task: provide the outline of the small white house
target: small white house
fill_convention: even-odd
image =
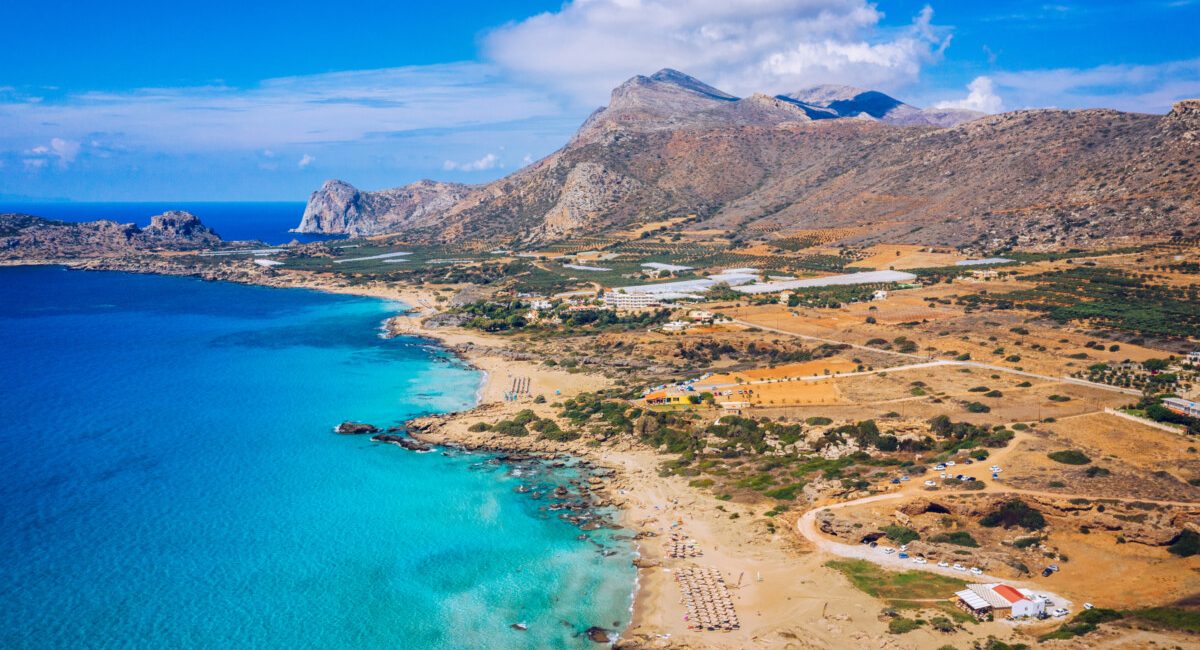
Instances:
[[[662,331],[670,333],[678,333],[684,331],[690,327],[691,323],[684,321],[669,321],[661,326]]]
[[[876,290],[873,295],[872,300],[878,301],[887,299],[889,293],[885,290]]]

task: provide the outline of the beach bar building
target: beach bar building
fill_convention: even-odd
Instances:
[[[1037,616],[1045,612],[1045,602],[1033,596],[1032,592],[1003,584],[991,583],[987,584],[968,584],[966,589],[956,592],[958,606],[978,618],[982,618],[989,614],[997,616],[1019,618]]]

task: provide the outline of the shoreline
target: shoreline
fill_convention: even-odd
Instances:
[[[59,265],[75,270],[102,270],[191,277],[275,288],[294,288],[402,302],[413,309],[385,320],[386,336],[415,336],[435,343],[483,374],[473,408],[415,418],[405,424],[410,436],[419,441],[477,451],[545,456],[569,455],[613,472],[605,496],[619,524],[634,533],[636,573],[632,589],[630,625],[618,632],[617,648],[734,648],[761,647],[834,648],[844,647],[939,648],[950,642],[965,644],[987,633],[1009,638],[1014,630],[996,622],[984,628],[948,636],[922,627],[901,637],[888,633],[887,620],[880,615],[881,601],[851,585],[843,574],[825,565],[830,556],[797,532],[801,509],[768,519],[761,516],[765,504],[727,502],[691,486],[684,476],[660,476],[660,464],[671,459],[631,437],[594,446],[583,441],[555,442],[531,436],[511,437],[470,430],[472,424],[510,418],[522,409],[531,409],[541,418],[556,414],[550,403],[611,385],[613,381],[592,370],[572,372],[542,364],[512,348],[509,338],[459,329],[425,327],[424,320],[437,312],[438,294],[435,290],[378,283],[355,285],[293,272],[263,272],[255,268],[224,267],[215,271],[180,266],[160,260],[107,259],[66,262],[32,262],[24,265]],[[739,630],[720,632],[691,629],[677,576],[681,568],[715,570],[724,578],[741,624]],[[671,557],[666,542],[675,535],[695,542],[702,557]],[[529,395],[520,401],[505,400],[506,383],[518,377],[529,380]],[[547,398],[540,405],[531,398],[540,394]]]
[[[236,277],[215,277],[174,267],[156,268],[109,266],[102,259],[99,266],[88,260],[45,260],[15,261],[5,260],[0,266],[57,266],[76,271],[103,271],[193,277],[206,281],[224,281],[270,288],[311,290],[326,293],[379,299],[404,304],[406,310],[387,317],[381,325],[381,335],[387,337],[410,336],[430,341],[481,374],[473,406],[467,410],[424,416],[415,422],[432,418],[452,421],[492,414],[496,406],[533,406],[531,398],[520,402],[504,402],[505,385],[502,380],[513,376],[514,370],[527,372],[531,381],[531,394],[540,394],[533,386],[539,386],[565,397],[608,384],[608,380],[591,373],[574,374],[548,368],[527,360],[505,359],[491,356],[503,339],[456,329],[452,331],[425,327],[422,320],[437,313],[437,297],[435,291],[399,286],[346,286],[310,278],[293,278],[291,273],[257,278],[246,274]],[[565,454],[587,461],[616,474],[617,481],[621,479],[621,469],[603,462],[591,449],[576,445],[564,450],[563,443],[550,443],[540,446],[523,445],[515,438],[496,445],[463,439],[434,436],[409,430],[409,435],[418,441],[454,447],[467,451],[498,453],[531,453],[543,459]],[[642,571],[640,567],[635,574],[630,603],[630,624],[624,629],[615,631],[614,640],[623,640],[627,632],[636,627],[647,606],[642,591]],[[634,556],[640,559],[647,554],[636,533],[640,532],[621,503],[611,503],[616,512],[616,523],[635,532]],[[565,376],[582,380],[570,381]]]

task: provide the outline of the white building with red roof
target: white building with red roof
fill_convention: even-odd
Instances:
[[[960,605],[977,616],[983,616],[990,613],[1017,618],[1036,616],[1045,612],[1045,602],[1028,590],[997,583],[987,584],[968,584],[966,589],[956,593]]]

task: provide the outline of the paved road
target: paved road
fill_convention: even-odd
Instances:
[[[835,345],[844,345],[854,349],[875,352],[928,363],[938,362],[942,365],[952,365],[977,368],[997,372],[1003,372],[1031,378],[1065,383],[1130,395],[1141,396],[1143,392],[1133,389],[1113,386],[1070,377],[1046,375],[1018,370],[1012,368],[973,361],[939,360],[932,356],[907,353],[883,349],[826,338],[807,335],[734,318],[733,322],[749,327],[802,339]],[[892,371],[899,370],[904,368],[893,368]]]

